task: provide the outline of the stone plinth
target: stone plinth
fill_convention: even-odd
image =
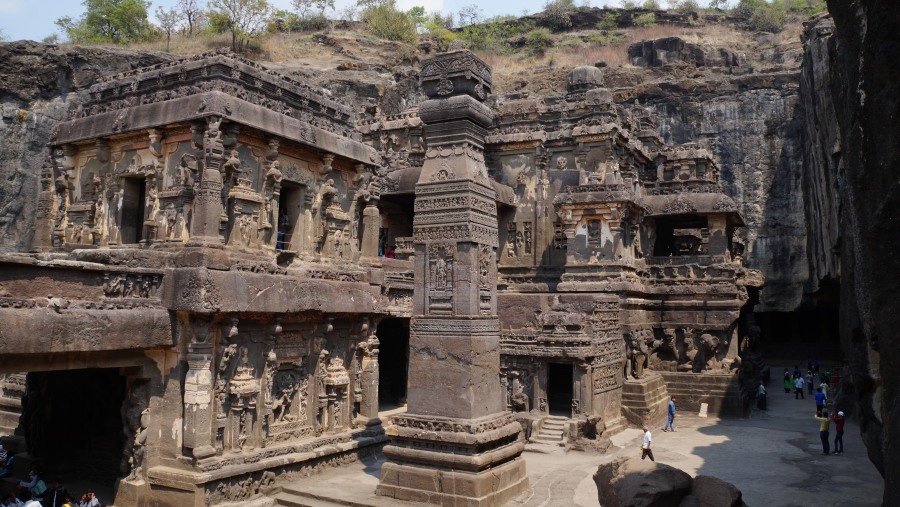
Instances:
[[[663,425],[667,417],[667,407],[669,396],[663,377],[656,372],[645,372],[641,379],[627,379],[624,384],[622,403],[623,413],[630,423],[640,427],[645,424],[652,428]],[[676,395],[677,409],[681,409],[681,401]]]
[[[708,403],[708,415],[741,417],[745,416],[749,406],[747,398],[741,391],[739,373],[703,373],[661,372],[663,378],[670,394],[675,396],[678,409],[690,412],[699,412],[701,403]]]

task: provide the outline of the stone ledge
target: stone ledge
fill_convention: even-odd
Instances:
[[[296,453],[260,460],[256,462],[224,467],[218,470],[207,472],[197,472],[179,469],[163,465],[152,467],[148,470],[148,477],[150,484],[164,486],[191,492],[195,491],[199,485],[214,481],[279,467],[301,463],[307,461],[383,443],[389,440],[388,435],[382,434],[377,436],[359,438],[349,442],[323,446],[309,452]]]

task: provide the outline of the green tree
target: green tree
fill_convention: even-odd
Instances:
[[[77,21],[68,16],[57,19],[56,24],[61,27],[71,41],[76,42],[99,42],[124,43],[147,40],[154,36],[154,30],[148,19],[148,9],[151,4],[149,0],[86,0],[82,3],[87,10]]]
[[[658,1],[659,0],[646,0],[642,5],[643,8],[649,10],[660,10],[660,5]]]
[[[251,39],[256,37],[265,30],[271,13],[271,8],[266,0],[212,0],[209,5],[211,10],[210,15],[211,22],[223,23],[227,31],[231,31],[232,39],[232,50],[237,51],[243,50]]]
[[[187,24],[188,32],[188,36],[192,35],[196,31],[200,31],[200,27],[204,16],[202,5],[198,0],[179,0],[176,8],[178,12]]]
[[[483,18],[483,10],[475,4],[471,4],[461,8],[458,12],[457,18],[460,26],[467,26],[479,23]]]
[[[180,13],[174,8],[167,10],[160,6],[158,6],[155,12],[155,16],[159,24],[160,29],[166,34],[166,40],[167,44],[166,49],[167,53],[170,49],[170,43],[172,34],[175,32],[180,24],[181,18]]]

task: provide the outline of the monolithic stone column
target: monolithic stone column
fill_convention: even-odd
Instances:
[[[419,109],[429,147],[416,190],[414,226],[415,260],[415,285],[410,344],[408,413],[394,418],[397,435],[383,451],[390,461],[383,465],[378,494],[405,500],[460,506],[501,505],[527,488],[520,426],[503,406],[499,380],[499,323],[496,312],[496,279],[497,217],[495,193],[488,178],[483,156],[484,136],[493,119],[492,111],[482,103],[491,87],[491,69],[471,53],[463,50],[444,53],[422,64],[421,85],[429,99]]]

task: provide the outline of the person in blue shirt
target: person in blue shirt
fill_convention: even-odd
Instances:
[[[675,399],[672,395],[668,404],[668,421],[663,430],[664,432],[670,431],[674,432],[674,419],[676,410],[675,405]]]
[[[817,412],[823,412],[826,400],[826,396],[821,387],[818,387],[815,397]]]

